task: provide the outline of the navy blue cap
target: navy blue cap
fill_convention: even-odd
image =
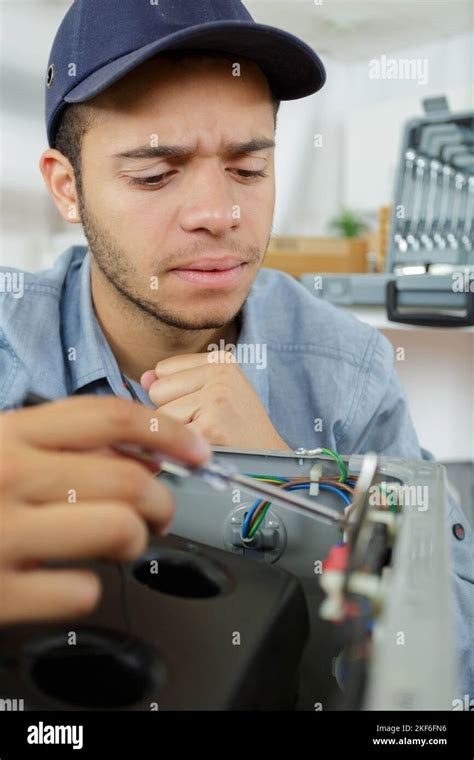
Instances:
[[[143,62],[162,52],[174,50],[199,49],[226,53],[254,61],[266,75],[274,96],[280,100],[298,99],[317,92],[324,84],[326,77],[324,66],[317,54],[304,42],[288,32],[255,22],[240,0],[75,0],[63,19],[54,40],[48,63],[46,82],[46,123],[49,146],[53,147],[61,115],[67,104],[85,102],[99,94]]]

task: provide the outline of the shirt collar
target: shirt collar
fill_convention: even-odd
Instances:
[[[100,379],[106,380],[115,394],[121,396],[128,397],[128,393],[124,387],[118,365],[97,319],[93,308],[90,273],[90,255],[87,250],[77,271],[71,272],[73,293],[71,299],[68,294],[64,312],[64,323],[63,334],[65,353],[68,363],[71,388],[73,393]]]

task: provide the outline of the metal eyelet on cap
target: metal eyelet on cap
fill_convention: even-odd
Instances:
[[[46,85],[49,89],[51,87],[54,77],[55,69],[54,64],[51,64],[48,69],[46,81]]]

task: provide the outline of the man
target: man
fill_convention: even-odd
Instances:
[[[323,446],[345,453],[375,451],[383,455],[417,458],[422,456],[401,386],[394,371],[390,344],[375,330],[309,294],[299,283],[281,273],[261,268],[270,235],[275,200],[274,139],[278,102],[315,93],[324,83],[324,69],[318,57],[305,44],[282,31],[256,25],[238,0],[156,4],[76,0],[57,34],[49,61],[46,96],[49,147],[39,164],[50,195],[66,222],[83,225],[90,248],[74,247],[63,254],[50,271],[24,277],[24,298],[3,298],[0,402],[4,409],[17,407],[29,390],[50,398],[86,394],[132,397],[204,436],[210,444],[278,450]],[[473,618],[472,535],[458,505],[451,504],[448,526],[462,521],[466,534],[462,545],[452,536],[461,651],[469,681],[474,682],[474,657],[470,640]],[[233,346],[235,357],[222,349]]]

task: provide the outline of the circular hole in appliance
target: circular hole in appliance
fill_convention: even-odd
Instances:
[[[147,554],[134,564],[133,573],[138,581],[152,589],[173,596],[188,598],[208,598],[215,597],[227,591],[230,586],[230,580],[223,568],[209,558],[175,549],[159,549],[152,553]]]
[[[157,657],[151,655],[144,646],[137,641],[128,641],[108,632],[77,629],[76,634],[77,645],[64,644],[68,634],[45,637],[35,642],[28,654],[30,680],[42,694],[58,702],[77,707],[93,709],[117,709],[129,707],[140,702],[152,688],[154,695],[164,682],[164,667]]]

